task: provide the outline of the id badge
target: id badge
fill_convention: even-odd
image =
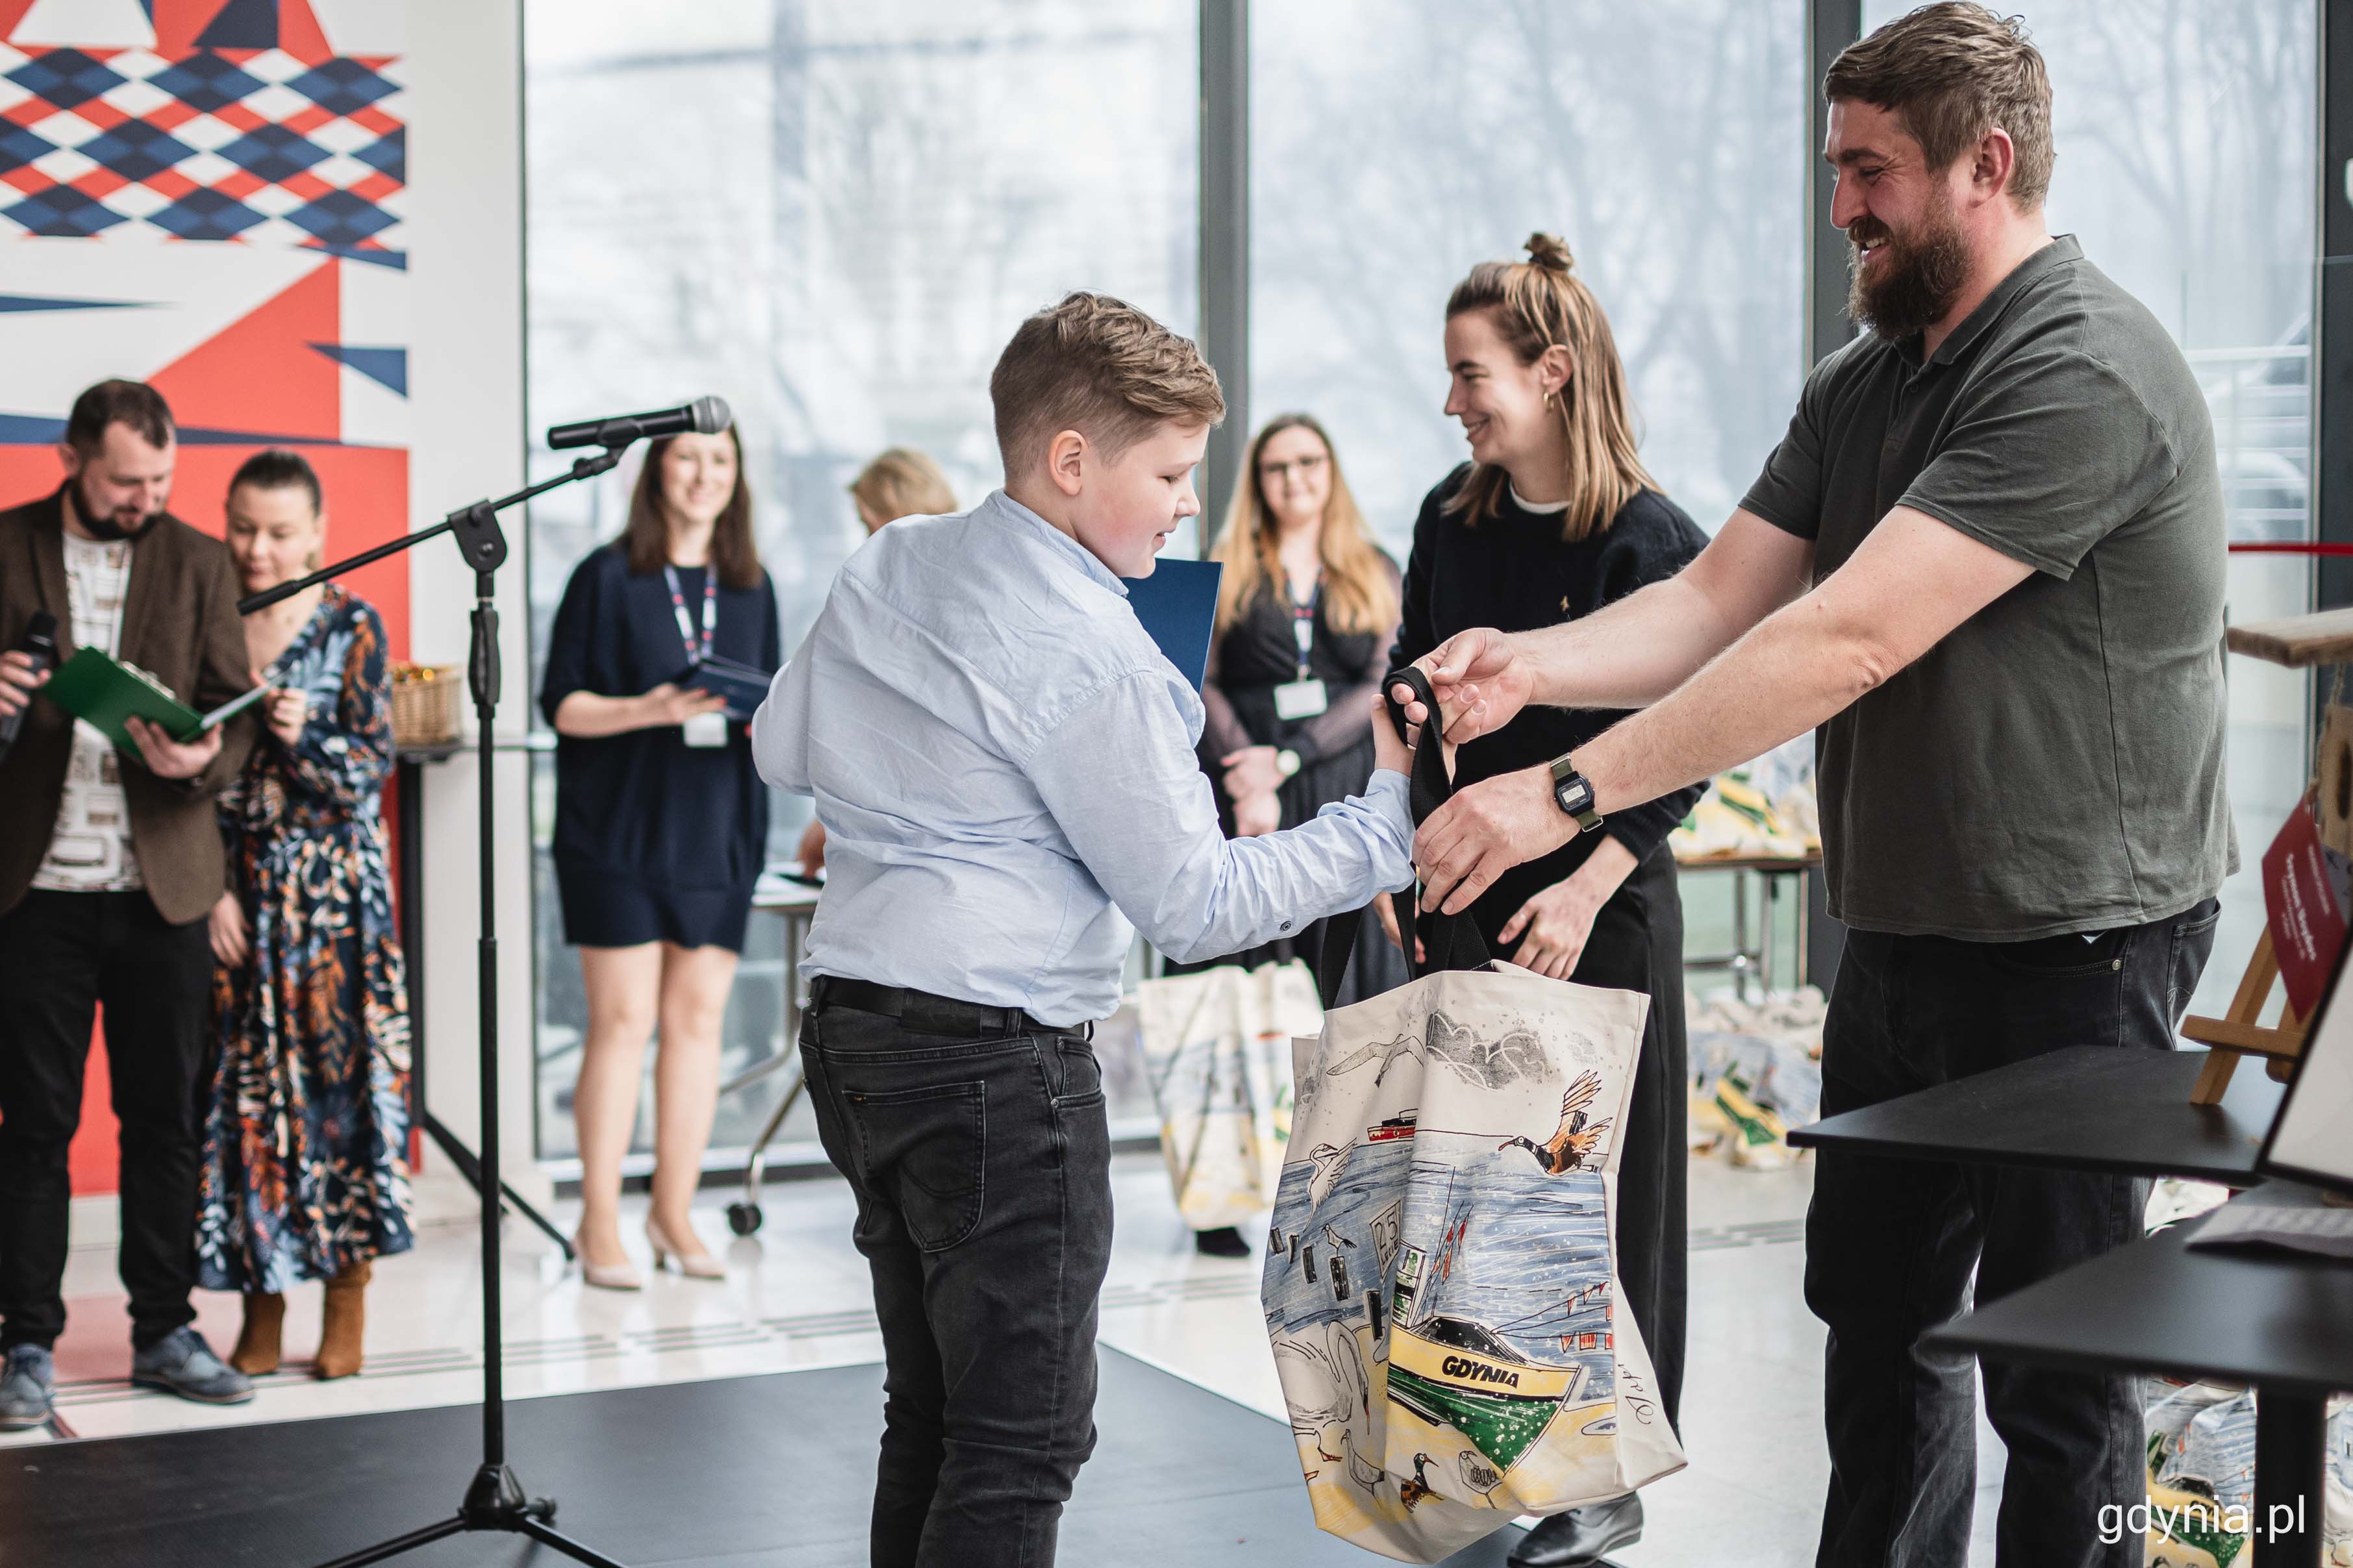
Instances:
[[[684,744],[690,747],[702,748],[723,748],[728,743],[727,721],[724,713],[713,711],[694,715],[682,724]]]
[[[1279,720],[1288,721],[1314,718],[1325,713],[1328,704],[1325,684],[1319,679],[1303,679],[1274,687],[1275,713]]]

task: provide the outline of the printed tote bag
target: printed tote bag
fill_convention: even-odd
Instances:
[[[1682,1468],[1684,1457],[1656,1398],[1653,1371],[1630,1314],[1618,1308],[1615,1220],[1619,1146],[1649,1002],[1643,994],[1579,985],[1489,961],[1470,919],[1421,916],[1418,922],[1429,956],[1407,986],[1325,1015],[1320,1037],[1295,1041],[1293,1125],[1262,1272],[1261,1304],[1318,1528],[1396,1561],[1432,1563],[1525,1513],[1550,1514],[1624,1493]],[[1449,789],[1439,747],[1428,746],[1415,760],[1414,817],[1427,817]],[[1352,941],[1359,921],[1330,921],[1336,950]],[[1417,924],[1407,893],[1398,910],[1407,930]],[[1324,973],[1341,973],[1346,953],[1338,951]]]
[[[1293,1037],[1318,1028],[1322,1005],[1307,965],[1294,961],[1246,970],[1236,964],[1141,983],[1137,997],[1141,1052],[1160,1118],[1160,1142],[1176,1202],[1185,1221],[1196,1230],[1243,1225],[1273,1205],[1292,1123]]]

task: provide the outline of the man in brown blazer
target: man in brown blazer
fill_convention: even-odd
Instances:
[[[199,710],[219,705],[252,685],[233,568],[226,547],[165,511],[177,446],[168,406],[144,384],[111,380],[76,400],[60,449],[68,477],[57,493],[0,513],[0,715],[18,714],[19,732],[0,763],[0,1431],[39,1425],[51,1414],[51,1346],[66,1322],[61,1286],[68,1245],[69,1145],[77,1130],[95,1010],[103,1005],[113,1105],[121,1123],[121,1273],[130,1299],[135,1383],[214,1404],[249,1400],[250,1382],[218,1361],[191,1325],[198,1178],[197,1078],[206,1063],[212,963],[205,917],[224,889],[224,853],[213,798],[240,770],[255,737],[244,715],[185,744],[134,719],[135,757],[37,695],[50,676],[18,648],[36,613],[54,616],[59,658],[90,645],[144,669]]]

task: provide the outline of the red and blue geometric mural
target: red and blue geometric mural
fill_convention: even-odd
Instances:
[[[49,492],[61,477],[55,448],[74,395],[110,375],[148,380],[172,403],[181,443],[171,507],[178,517],[218,533],[227,479],[252,452],[272,445],[301,448],[323,480],[333,553],[349,554],[397,536],[408,528],[406,151],[403,76],[406,0],[0,0],[0,508]],[[354,573],[348,584],[382,612],[396,656],[407,653],[408,567],[400,556]],[[78,1191],[111,1189],[111,1128],[94,1092],[75,1161]]]

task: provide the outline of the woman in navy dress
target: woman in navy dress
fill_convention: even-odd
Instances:
[[[196,1244],[202,1286],[244,1293],[245,1322],[231,1363],[250,1376],[279,1368],[285,1289],[299,1281],[325,1281],[324,1325],[313,1373],[333,1379],[361,1370],[364,1289],[375,1258],[411,1247],[406,1153],[409,1032],[403,957],[395,934],[380,790],[395,761],[387,643],[377,612],[337,585],[326,584],[246,618],[246,636],[256,684],[269,686],[267,734],[218,802],[230,885],[209,918],[216,959],[215,1020],[219,1058],[206,1111]],[[225,534],[247,593],[257,593],[319,567],[326,527],[316,475],[299,454],[269,450],[247,461],[231,482]]]
[[[632,497],[626,537],[594,552],[574,571],[555,618],[540,701],[558,736],[554,865],[567,942],[579,947],[590,1017],[574,1100],[584,1205],[578,1247],[589,1283],[630,1289],[643,1283],[622,1246],[617,1206],[649,1037],[658,1030],[656,1163],[647,1235],[657,1266],[674,1257],[690,1278],[723,1279],[723,1268],[691,1230],[690,1209],[715,1110],[722,1026],[770,826],[768,795],[754,767],[744,724],[727,719],[721,699],[679,681],[704,653],[770,671],[781,663],[780,630],[771,582],[757,560],[739,440],[733,428],[716,436],[685,434],[653,443]]]

